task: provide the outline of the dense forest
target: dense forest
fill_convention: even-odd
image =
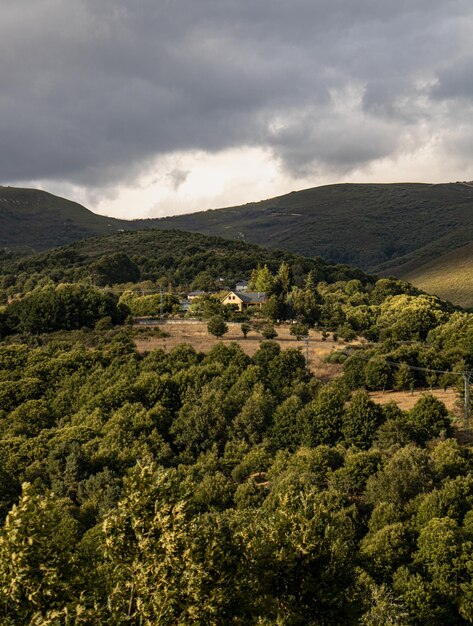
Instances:
[[[467,434],[442,403],[427,391],[408,412],[391,403],[382,406],[372,402],[368,390],[459,385],[462,373],[473,369],[473,316],[395,279],[373,277],[345,267],[233,243],[198,236],[165,232],[159,248],[152,232],[117,235],[127,245],[114,252],[115,237],[86,242],[26,259],[3,258],[0,359],[0,622],[5,625],[154,624],[419,625],[469,624],[473,622],[473,457]],[[138,353],[134,341],[137,329],[125,322],[152,302],[143,290],[166,286],[165,315],[174,316],[177,296],[188,287],[214,289],[193,303],[190,315],[273,325],[290,318],[301,337],[315,327],[335,343],[330,359],[344,365],[341,376],[323,384],[308,369],[302,352],[264,340],[251,358],[234,342],[219,343],[204,355],[189,345]],[[261,311],[243,314],[222,305],[218,288],[247,277],[251,288],[268,295]]]
[[[229,286],[233,286],[234,282],[247,277],[258,264],[265,264],[275,272],[283,260],[290,263],[297,277],[313,269],[318,271],[321,279],[331,281],[352,278],[367,279],[366,274],[354,268],[326,263],[319,258],[311,258],[279,250],[271,250],[243,242],[178,231],[150,231],[124,232],[104,237],[96,237],[38,254],[26,255],[10,251],[0,251],[0,279],[9,294],[31,290],[39,284],[86,281],[103,286],[121,283],[160,280],[163,285],[188,286],[202,272],[210,274],[214,280],[222,277]]]
[[[453,439],[449,416],[441,402],[426,394],[410,412],[375,405],[362,390],[351,394],[342,380],[323,386],[309,374],[298,350],[281,351],[276,343],[264,342],[251,360],[235,344],[221,345],[203,356],[184,344],[167,354],[159,350],[140,357],[125,333],[104,336],[93,350],[61,340],[33,350],[18,344],[0,348],[1,372],[0,508],[6,521],[0,535],[0,608],[3,624],[173,624],[177,623],[398,624],[459,624],[472,622],[472,547],[473,457]]]

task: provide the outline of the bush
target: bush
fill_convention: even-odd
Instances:
[[[98,320],[95,325],[95,330],[102,331],[111,329],[113,326],[112,318],[109,316],[105,316]]]
[[[208,332],[218,338],[224,335],[228,331],[228,327],[224,319],[220,315],[216,315],[211,317],[209,321],[207,326]]]
[[[246,339],[247,336],[251,329],[251,325],[248,323],[247,322],[243,322],[240,327],[244,337]]]
[[[304,337],[307,337],[309,333],[309,329],[307,325],[304,324],[299,322],[291,326],[290,330],[290,334],[296,337],[297,341]]]
[[[261,331],[261,335],[267,340],[271,340],[278,336],[277,332],[272,324],[266,324],[262,327]]]

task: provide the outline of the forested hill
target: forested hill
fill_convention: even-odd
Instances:
[[[68,244],[89,237],[116,232],[123,229],[132,229],[152,227],[152,220],[145,222],[120,220],[98,215],[77,203],[41,190],[0,186],[0,248],[27,250],[42,250]]]
[[[382,271],[387,274],[401,275],[407,268],[411,269],[443,253],[473,240],[473,187],[463,183],[445,184],[338,184],[309,189],[246,205],[167,218],[160,221],[159,228],[176,228],[232,238],[240,238],[250,242],[289,250],[310,256],[319,255],[326,259],[356,266],[368,271]]]
[[[95,214],[84,207],[76,203],[40,190],[0,187],[0,247],[40,250],[62,245],[101,233],[106,233],[119,228],[116,221]]]
[[[95,277],[99,283],[106,284],[153,280],[165,278],[174,285],[190,284],[198,275],[204,274],[214,281],[221,277],[230,282],[249,277],[250,271],[257,266],[266,264],[275,272],[283,260],[289,263],[296,275],[315,270],[318,279],[331,282],[353,278],[364,280],[368,277],[360,270],[344,266],[328,264],[318,258],[312,259],[289,252],[269,249],[239,241],[231,241],[218,237],[211,237],[201,234],[176,231],[144,230],[132,232],[121,232],[111,235],[91,238],[52,250],[18,257],[8,252],[0,256],[0,275],[8,282],[23,282],[22,277],[33,284],[44,277],[52,278],[54,282],[72,282]]]
[[[440,255],[473,241],[473,187],[465,183],[444,184],[341,184],[313,188],[242,206],[206,211],[161,219],[124,221],[97,215],[77,204],[41,191],[0,187],[0,247],[44,250],[96,235],[149,228],[191,231],[287,250],[309,256],[318,255],[335,263],[345,263],[370,271],[403,276]]]

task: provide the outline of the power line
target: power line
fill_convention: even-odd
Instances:
[[[382,355],[374,355],[370,357],[355,352],[358,356],[367,361],[377,358],[382,358],[385,363],[389,365],[399,367],[402,365],[407,366],[408,369],[416,371],[445,374],[462,377],[464,382],[464,424],[466,428],[469,419],[470,387],[471,379],[473,376],[473,372],[469,371],[460,371],[454,372],[445,370],[426,368],[411,365],[405,362],[396,362],[385,359],[383,359]]]
[[[456,372],[438,369],[425,368],[423,367],[410,365],[409,363],[405,362],[396,362],[385,359],[382,355],[365,356],[358,352],[354,352],[352,356],[356,355],[365,360],[370,361],[376,358],[381,358],[387,364],[399,367],[399,366],[404,365],[408,367],[409,369],[419,371],[434,373],[449,374],[463,376],[472,373],[469,371],[456,371]]]

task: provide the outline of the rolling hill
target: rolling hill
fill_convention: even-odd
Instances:
[[[430,262],[400,274],[400,277],[426,292],[437,295],[442,298],[468,309],[473,309],[473,242],[442,255]]]
[[[0,186],[0,248],[4,248],[28,251],[37,251],[64,245],[96,235],[107,234],[123,230],[134,230],[145,227],[151,227],[153,220],[149,220],[144,227],[143,222],[122,220],[98,215],[77,203],[41,190]]]
[[[165,218],[160,221],[158,228],[176,228],[241,239],[254,243],[295,251],[308,256],[319,255],[328,260],[350,264],[366,270],[398,275],[433,259],[437,256],[473,240],[473,187],[463,183],[445,184],[340,184],[314,188],[247,205]]]
[[[429,184],[400,183],[396,184],[341,184],[318,187],[244,205],[159,219],[126,221],[97,215],[78,204],[43,191],[0,187],[0,247],[12,249],[43,250],[94,236],[132,230],[153,228],[197,232],[289,251],[311,257],[320,256],[332,262],[349,264],[370,272],[407,277],[422,288],[424,283],[417,281],[416,269],[473,241],[473,186],[467,183]],[[451,300],[458,302],[455,295]]]
[[[186,232],[150,229],[131,232],[121,232],[110,235],[93,237],[58,248],[16,258],[6,255],[0,259],[0,276],[11,275],[18,277],[22,274],[28,276],[38,275],[47,276],[55,282],[64,282],[81,280],[93,274],[99,260],[112,257],[118,253],[127,255],[137,267],[143,280],[149,279],[153,280],[166,276],[175,284],[189,283],[201,272],[209,272],[216,279],[222,276],[230,282],[249,277],[249,272],[260,264],[267,264],[273,271],[277,270],[282,261],[286,261],[302,274],[314,269],[320,279],[331,281],[354,278],[364,281],[368,278],[361,270],[328,264],[318,259],[309,258],[290,252],[266,248],[240,241],[231,241],[221,238]]]

